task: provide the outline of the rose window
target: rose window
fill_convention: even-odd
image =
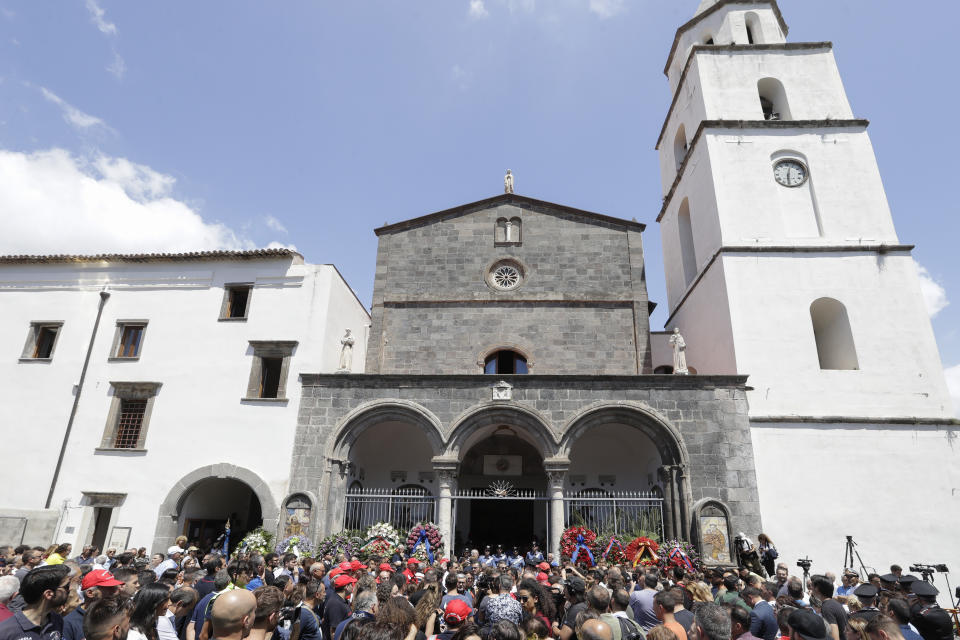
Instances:
[[[491,281],[495,287],[506,290],[516,288],[519,284],[522,277],[518,268],[510,264],[501,264],[494,269],[491,275]]]

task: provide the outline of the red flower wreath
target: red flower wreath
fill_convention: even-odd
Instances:
[[[626,558],[635,565],[640,564],[647,566],[656,565],[659,561],[658,553],[659,549],[659,545],[654,540],[644,537],[638,537],[631,541],[625,551]]]
[[[581,527],[571,527],[564,532],[560,540],[562,557],[566,560],[572,559],[575,553],[577,556],[577,564],[583,563],[587,566],[594,566],[596,562],[598,554],[598,550],[596,544],[597,534],[591,530]],[[578,554],[578,539],[581,535],[583,539],[583,543],[593,555],[593,561],[591,561],[590,555],[581,547]]]
[[[615,535],[598,537],[597,542],[597,547],[602,557],[609,547],[609,551],[605,558],[608,564],[620,564],[626,561],[625,548],[622,540]],[[611,540],[615,538],[620,543],[611,545]]]

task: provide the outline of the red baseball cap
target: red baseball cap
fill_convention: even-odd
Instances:
[[[537,566],[540,570],[545,571],[545,572],[550,570],[550,566],[547,562],[542,562],[537,565]]]
[[[358,560],[355,560],[349,563],[351,571],[355,571],[368,568]]]
[[[472,613],[471,607],[464,601],[458,598],[453,598],[446,606],[444,614],[444,619],[448,622],[452,622],[459,623],[465,621]]]
[[[411,565],[415,564],[419,565],[420,563],[419,559],[413,558],[409,558],[407,561],[407,565]]]
[[[351,562],[343,562],[338,565],[338,566],[341,571],[349,571],[353,569],[352,564]]]
[[[549,575],[543,572],[541,572],[537,574],[536,578],[538,582],[543,583],[548,583],[549,581]]]
[[[394,572],[394,570],[389,563],[381,563],[379,566],[379,571],[383,571]]]
[[[449,559],[447,558],[441,558],[440,561],[440,563],[448,563],[449,561]]]
[[[84,590],[95,587],[104,586],[108,587],[113,586],[121,586],[125,583],[116,579],[108,570],[98,569],[87,573],[82,580],[81,587]]]
[[[338,575],[334,580],[334,587],[338,589],[340,588],[357,582],[357,580],[351,576],[345,575]]]
[[[329,572],[328,572],[327,576],[331,579],[340,574],[344,571],[342,570],[339,566],[334,568]]]

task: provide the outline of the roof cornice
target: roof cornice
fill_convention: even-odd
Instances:
[[[378,236],[387,233],[407,230],[440,219],[461,215],[469,212],[503,204],[527,205],[528,207],[553,209],[566,213],[630,229],[641,231],[645,230],[645,225],[635,221],[618,218],[532,198],[516,194],[500,194],[493,197],[413,218],[374,229],[374,233]]]
[[[723,8],[731,5],[744,4],[754,4],[764,2],[770,3],[785,36],[788,34],[789,30],[788,26],[783,17],[776,0],[720,0],[717,4],[706,10],[678,28],[677,32],[668,57],[664,70],[664,74],[667,75],[682,36],[685,32],[698,24],[703,20]]]
[[[738,52],[768,51],[818,50],[825,49],[832,50],[832,42],[827,41],[823,42],[799,43],[739,45],[698,45],[693,48],[685,66],[663,125],[655,147],[658,151],[672,116],[696,53],[716,53],[721,52],[725,53]]]
[[[289,258],[298,258],[302,262],[304,257],[296,251],[283,248],[240,251],[208,251],[177,253],[108,254],[73,255],[69,254],[34,255],[14,255],[0,256],[0,264],[38,264],[61,263],[122,262],[183,262],[239,260],[267,260]]]
[[[703,134],[706,129],[734,129],[738,130],[781,129],[801,128],[808,129],[828,128],[869,127],[869,121],[865,119],[847,119],[843,120],[803,120],[769,121],[717,120],[703,120],[690,143],[686,157],[678,170],[674,181],[668,193],[664,198],[662,207],[655,221],[660,222],[670,204],[675,193],[685,173],[686,168]]]

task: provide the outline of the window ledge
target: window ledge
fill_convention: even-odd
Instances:
[[[142,455],[147,453],[147,449],[143,448],[120,448],[99,447],[95,448],[95,453],[99,453],[128,454],[126,453],[134,454],[138,454]]]
[[[515,241],[517,242],[512,241],[508,242],[502,241],[495,241],[494,245],[495,247],[510,246],[522,246],[522,241]]]
[[[249,319],[246,317],[222,317],[217,319],[220,322],[245,322]]]
[[[289,402],[289,398],[268,398],[248,397],[244,397],[240,399],[242,403],[260,404],[285,404]]]
[[[108,362],[124,362],[139,361],[140,356],[130,357],[119,357],[113,356],[115,357],[108,357]]]
[[[26,358],[22,357],[17,360],[21,363],[51,363],[53,358]]]

